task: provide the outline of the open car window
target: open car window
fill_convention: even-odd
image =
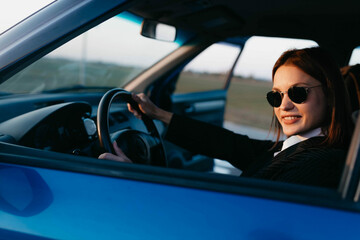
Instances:
[[[108,89],[123,86],[164,57],[173,52],[180,47],[177,43],[162,42],[142,37],[139,33],[141,19],[129,13],[123,13],[112,18],[81,35],[42,58],[1,84],[2,91],[12,93],[39,93],[79,91],[94,91]],[[305,41],[293,39],[286,39],[251,37],[247,42],[244,48],[232,44],[216,43],[210,46],[188,64],[180,75],[175,93],[192,93],[219,89],[227,91],[225,101],[212,101],[222,112],[221,118],[218,125],[222,125],[223,115],[225,120],[223,126],[236,132],[253,137],[254,132],[261,132],[261,136],[254,137],[262,139],[268,138],[272,111],[265,100],[265,94],[271,87],[271,68],[276,58],[285,50],[291,48],[313,46],[317,44],[312,41]],[[200,105],[202,107],[208,110],[208,105]],[[230,76],[229,71],[234,71]],[[231,85],[226,83],[231,80]],[[192,156],[191,161],[197,156]],[[182,88],[187,91],[178,90]],[[221,104],[226,102],[226,106]]]

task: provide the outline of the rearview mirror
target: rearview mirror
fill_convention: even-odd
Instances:
[[[176,28],[173,26],[168,25],[152,20],[144,19],[141,29],[141,35],[150,38],[159,40],[172,42],[175,41],[176,35]]]

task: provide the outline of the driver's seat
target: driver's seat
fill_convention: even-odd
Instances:
[[[355,64],[357,65],[351,65],[343,67],[340,69],[349,95],[351,107],[351,109],[353,113],[353,117],[354,123],[356,119],[360,108],[360,64]]]

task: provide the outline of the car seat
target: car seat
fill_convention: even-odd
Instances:
[[[353,111],[353,116],[352,116],[355,123],[356,118],[357,118],[360,107],[360,64],[355,64],[357,65],[351,65],[343,67],[340,69],[345,83],[346,88],[347,88],[350,100],[351,107],[352,113]]]

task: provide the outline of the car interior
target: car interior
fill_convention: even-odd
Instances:
[[[351,2],[351,6],[325,1],[315,1],[310,9],[306,1],[259,1],[247,2],[245,8],[235,0],[175,1],[155,1],[142,1],[121,5],[88,22],[49,44],[39,48],[32,53],[5,66],[0,66],[2,78],[0,97],[0,111],[7,113],[0,115],[0,141],[3,161],[10,163],[15,160],[6,160],[5,156],[10,155],[20,164],[141,180],[156,175],[151,181],[209,189],[237,193],[250,192],[254,195],[265,195],[274,198],[286,198],[295,201],[310,201],[316,204],[340,207],[333,199],[352,199],[359,197],[358,186],[359,173],[358,140],[360,132],[359,120],[353,118],[357,125],[342,179],[338,190],[312,189],[306,186],[291,188],[286,184],[268,183],[255,179],[239,179],[232,176],[241,174],[235,169],[227,165],[226,175],[214,170],[218,160],[189,152],[161,138],[166,134],[166,126],[160,122],[145,118],[138,120],[127,109],[127,103],[134,105],[129,92],[145,92],[157,106],[173,112],[221,126],[231,112],[228,108],[232,90],[236,83],[234,75],[237,66],[247,60],[243,58],[254,36],[265,39],[278,38],[310,40],[309,44],[317,44],[331,51],[340,67],[348,66],[354,50],[359,46],[360,32],[356,30],[360,23],[358,10],[360,3]],[[199,89],[186,89],[185,81],[190,81],[195,74],[189,70],[197,56],[217,45],[224,54],[231,49],[224,59],[216,59],[221,62],[229,61],[225,70],[214,73],[221,81],[214,81],[214,85],[200,82]],[[123,44],[122,35],[131,35],[130,31],[122,32],[121,28],[112,28],[120,21],[126,20],[137,26],[136,30],[138,37],[140,28],[152,44],[141,43],[127,48],[133,51],[139,46],[144,64],[136,67],[131,65],[135,60],[113,47],[107,49],[105,45],[114,46]],[[151,29],[161,23],[176,28],[176,41],[165,43],[166,47],[153,56],[147,52],[157,40]],[[104,151],[113,151],[111,142],[118,138],[124,151],[139,164],[126,164],[96,159]],[[353,101],[360,101],[358,76],[352,81],[357,73],[343,70],[343,74]],[[111,63],[107,64],[108,58],[118,58],[122,65],[122,73],[118,73],[118,67]],[[261,110],[270,122],[272,110]],[[95,58],[97,50],[102,50],[104,58]],[[242,112],[233,110],[233,115],[238,118]],[[78,54],[69,61],[71,52]],[[324,201],[323,195],[330,196],[329,201]],[[100,43],[98,35],[107,40]],[[109,37],[103,33],[109,28]],[[354,112],[360,106],[354,104]],[[266,121],[258,124],[269,125]],[[271,89],[271,81],[266,83]],[[266,44],[267,49],[274,47]],[[258,100],[266,103],[265,98]],[[100,85],[96,79],[102,79]],[[215,56],[213,64],[217,65]],[[351,94],[355,88],[357,93]],[[250,118],[248,122],[256,122]],[[86,46],[91,50],[85,51]]]

